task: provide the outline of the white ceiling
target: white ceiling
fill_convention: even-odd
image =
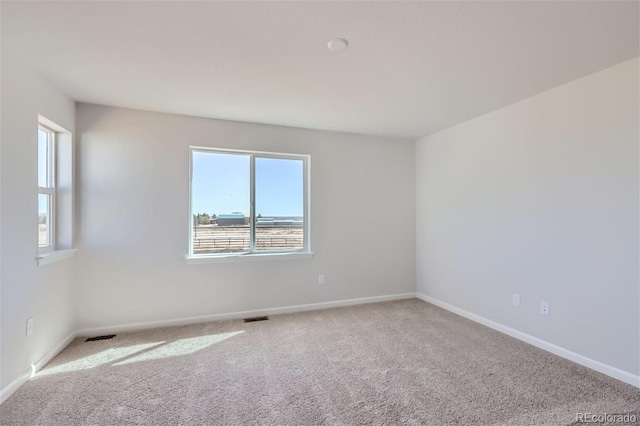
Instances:
[[[2,42],[77,101],[232,120],[410,138],[427,135],[639,55],[639,3],[607,1],[333,2],[151,2],[145,1],[1,2]],[[325,44],[337,36],[348,39],[350,48],[341,52],[330,52]]]

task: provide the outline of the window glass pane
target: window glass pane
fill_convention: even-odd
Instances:
[[[41,129],[38,129],[38,187],[50,187],[50,172],[49,168],[50,164],[49,157],[50,159],[50,151],[49,134]]]
[[[304,165],[303,160],[274,158],[264,158],[256,157],[255,162],[256,240],[256,250],[300,250],[304,248],[304,184],[303,171]]]
[[[47,194],[38,194],[38,214],[39,212],[38,225],[39,231],[38,235],[39,243],[39,247],[47,247],[51,246],[50,218],[51,204],[50,200],[51,196]]]
[[[250,208],[250,155],[228,154],[193,151],[192,156],[192,204],[193,254],[200,254],[243,252],[250,252],[250,228],[249,224]]]

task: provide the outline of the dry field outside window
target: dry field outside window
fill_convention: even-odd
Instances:
[[[200,225],[194,227],[193,244],[193,254],[200,254],[240,252],[250,251],[250,229],[249,225],[241,226]],[[257,226],[256,231],[256,250],[302,250],[304,246],[303,241],[304,228],[300,226]]]
[[[39,247],[46,247],[48,244],[48,233],[47,224],[45,223],[40,223],[39,226],[39,235],[38,237]]]

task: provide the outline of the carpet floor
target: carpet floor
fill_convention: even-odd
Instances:
[[[579,413],[640,415],[640,390],[512,338],[417,299],[405,300],[273,316],[267,321],[245,323],[240,319],[117,334],[114,339],[86,342],[79,337],[0,407],[0,424],[5,425],[235,425],[259,424],[292,425],[412,424],[431,425],[575,425]]]

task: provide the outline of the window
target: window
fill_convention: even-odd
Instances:
[[[40,265],[63,259],[70,256],[76,251],[72,249],[73,211],[73,149],[71,133],[47,118],[39,115],[38,120],[37,156],[38,216],[38,241],[39,255],[36,260]]]
[[[55,222],[55,132],[43,126],[39,126],[38,131],[38,245],[41,251],[47,251],[55,248],[55,230],[54,226]]]
[[[225,150],[191,147],[191,181],[190,258],[258,254],[310,253],[309,230],[308,181],[309,157],[304,155]]]

